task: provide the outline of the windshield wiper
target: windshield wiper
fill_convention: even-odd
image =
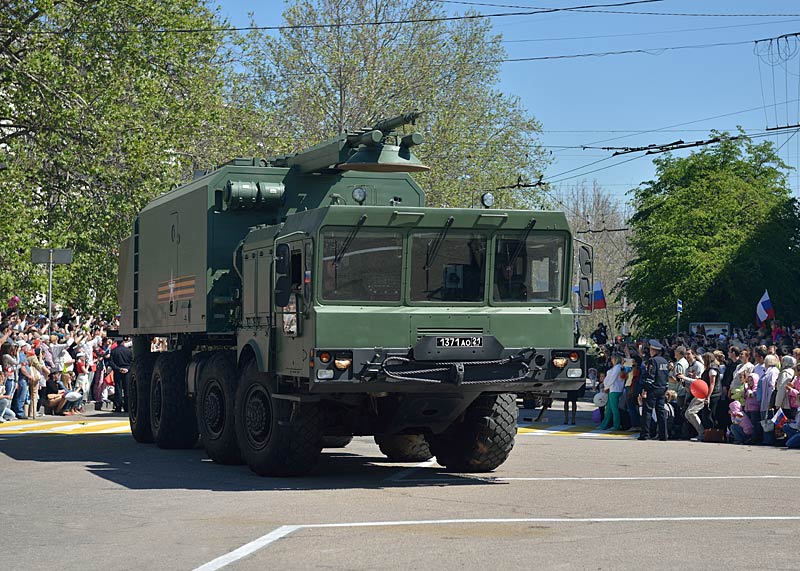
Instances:
[[[513,253],[510,257],[507,264],[508,267],[513,267],[516,260],[519,256],[525,246],[528,237],[537,222],[533,217],[523,231],[518,241],[517,246]]]
[[[337,251],[334,258],[334,266],[337,268],[345,253],[356,236],[364,224],[367,218],[367,214],[363,214],[360,218],[355,227],[345,239],[340,250]]]
[[[435,239],[431,242],[429,242],[427,252],[425,264],[422,268],[426,271],[430,269],[437,256],[442,244],[448,233],[450,228],[454,222],[454,217],[449,217],[444,226]]]

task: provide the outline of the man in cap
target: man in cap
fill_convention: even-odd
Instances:
[[[642,403],[643,407],[639,440],[646,440],[650,438],[650,426],[653,409],[656,413],[658,434],[658,440],[667,441],[667,412],[665,408],[665,394],[668,386],[669,366],[666,360],[661,354],[663,347],[658,341],[653,339],[649,343],[650,358],[647,363],[646,374],[643,384],[642,397]]]

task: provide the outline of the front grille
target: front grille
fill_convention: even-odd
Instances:
[[[431,327],[419,327],[417,330],[416,339],[418,340],[425,336],[478,336],[483,335],[484,331],[483,328],[478,327],[466,328],[453,328]]]

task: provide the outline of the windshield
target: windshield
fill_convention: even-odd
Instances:
[[[412,233],[411,238],[411,301],[480,302],[484,300],[487,240],[485,235],[470,233],[466,234],[453,231],[443,236],[443,232]]]
[[[494,272],[494,282],[493,301],[514,302],[538,301],[561,302],[563,294],[563,272],[566,238],[561,234],[547,234],[533,232],[526,239],[524,248],[520,248],[520,236],[504,235],[497,236]]]
[[[359,231],[357,235],[353,235],[353,228],[329,229],[323,232],[323,265],[322,296],[324,300],[341,301],[387,302],[398,302],[401,298],[403,238],[399,233],[365,230]],[[348,240],[346,251],[342,249]]]

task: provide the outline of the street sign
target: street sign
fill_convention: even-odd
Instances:
[[[33,248],[31,251],[31,262],[35,264],[51,264],[50,253],[52,250],[52,263],[56,265],[63,264],[72,264],[72,249],[47,249]]]
[[[682,313],[682,300],[678,299],[677,302],[677,311],[678,313]]]

